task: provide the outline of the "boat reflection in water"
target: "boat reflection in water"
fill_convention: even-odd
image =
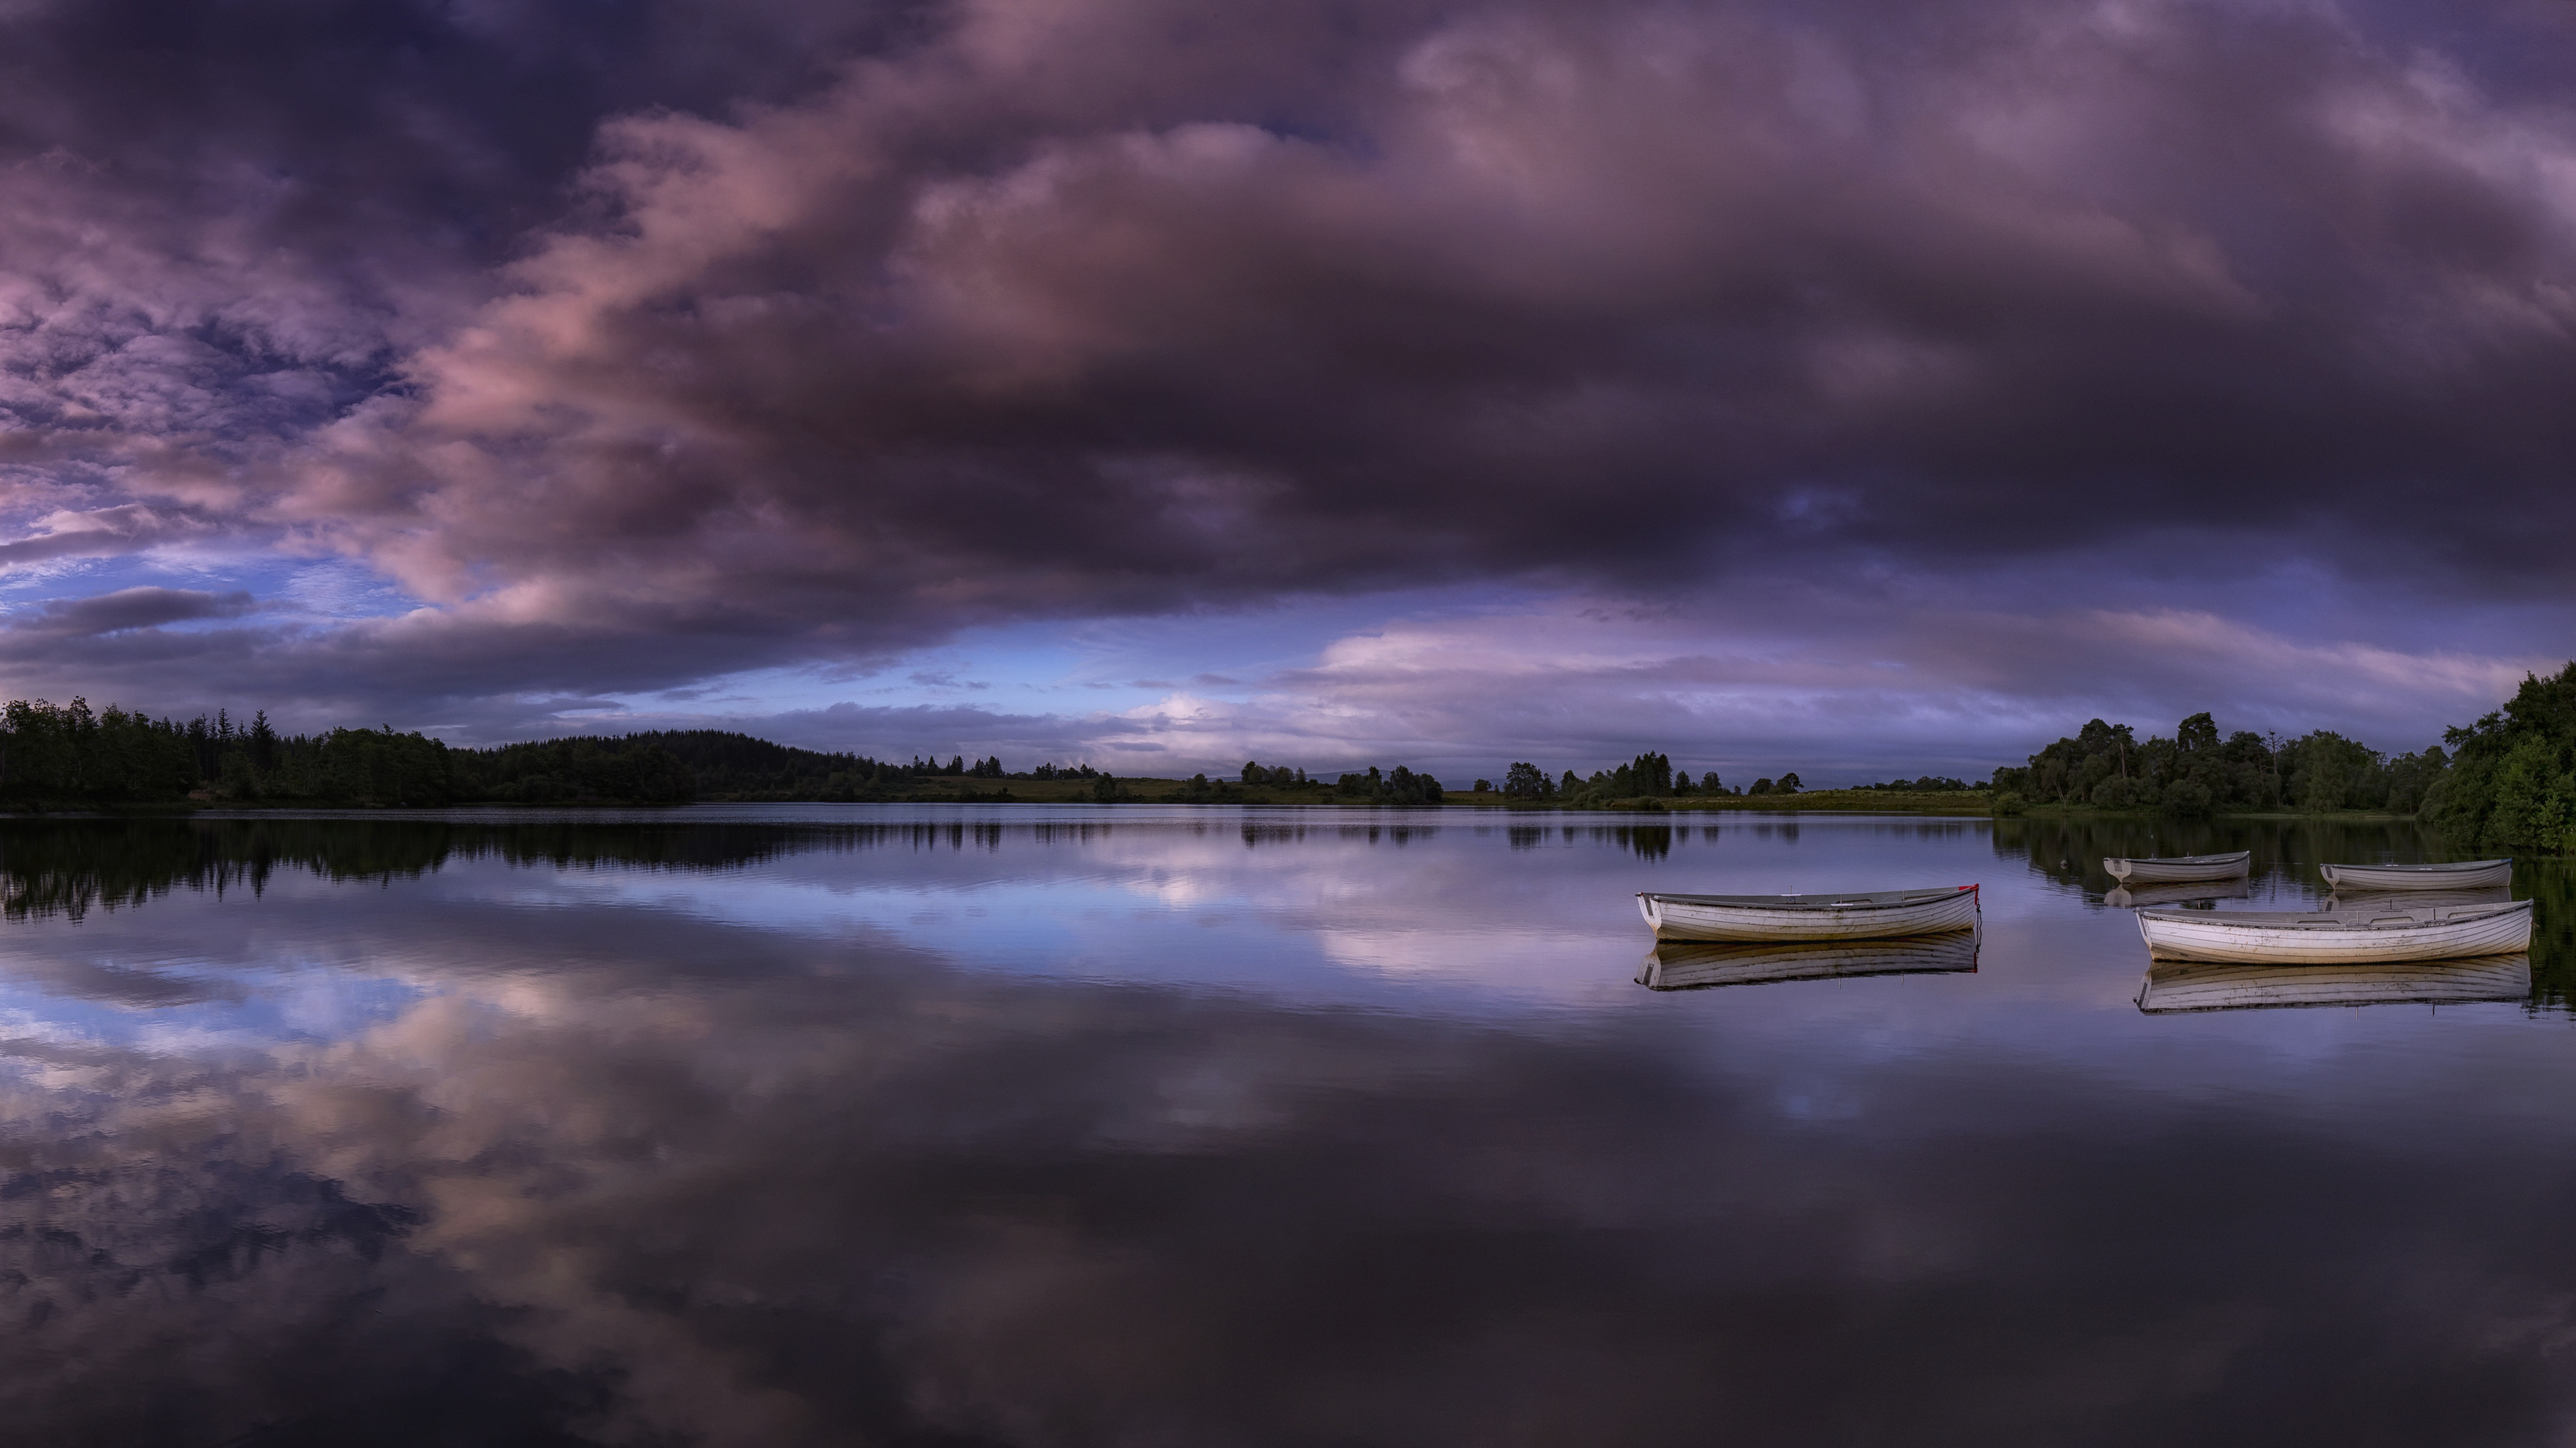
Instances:
[[[1914,973],[1967,973],[1976,971],[1981,931],[1864,941],[1703,943],[1663,941],[1648,953],[1636,982],[1655,990],[1681,990],[1724,986]]]
[[[2103,895],[2103,904],[2115,908],[2157,907],[2187,905],[2208,901],[2244,899],[2249,897],[2248,880],[2241,875],[2232,879],[2214,882],[2178,883],[2116,887]]]
[[[2528,953],[2439,961],[2399,961],[2333,965],[2264,965],[2157,962],[2150,967],[2135,1001],[2140,1011],[2151,1014],[2290,1007],[2519,1002],[2529,998],[2533,975]]]
[[[2511,903],[2510,887],[2499,885],[2481,888],[2386,890],[2340,889],[2320,902],[2323,910],[2339,913],[2366,913],[2379,911]]]

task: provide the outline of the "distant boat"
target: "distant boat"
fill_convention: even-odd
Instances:
[[[1727,941],[1864,940],[1935,934],[1975,928],[1981,918],[1977,885],[1901,891],[1752,896],[1639,893],[1639,909],[1658,940]]]
[[[2133,858],[2104,857],[2103,866],[2107,873],[2127,885],[2212,881],[2224,880],[2247,875],[2250,869],[2250,849],[2235,852],[2183,857]]]
[[[2228,912],[2146,909],[2136,912],[2140,928],[2153,959],[2254,964],[2324,964],[2462,958],[2527,951],[2532,929],[2532,901],[2499,904],[2356,912]]]
[[[2168,906],[2195,901],[2249,898],[2248,880],[2240,876],[2232,879],[2214,882],[2143,885],[2127,888],[2116,887],[2104,894],[2103,904],[2115,908]]]
[[[2381,962],[2341,965],[2244,965],[2162,962],[2152,965],[2135,1001],[2140,1010],[2150,1014],[2241,1009],[2419,1003],[2437,1004],[2526,1000],[2532,987],[2529,955],[2516,953],[2465,960]]]
[[[1976,971],[1980,938],[1976,931],[1953,931],[1939,935],[1881,940],[1790,943],[1762,942],[1663,942],[1648,953],[1636,983],[1655,990],[1680,990],[1739,985],[1912,973],[1960,973]]]
[[[2319,869],[2327,883],[2339,892],[2348,887],[2365,890],[2445,889],[2511,885],[2511,858],[2440,864],[2384,865],[2321,864]]]

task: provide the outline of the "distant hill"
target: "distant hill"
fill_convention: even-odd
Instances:
[[[936,766],[900,766],[853,753],[816,751],[780,744],[738,732],[714,730],[681,730],[629,734],[621,741],[629,746],[666,751],[694,777],[698,799],[757,801],[860,799],[899,792],[915,773],[936,772]]]

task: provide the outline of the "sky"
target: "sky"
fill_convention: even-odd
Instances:
[[[2204,708],[2228,731],[2334,729],[2391,752],[2427,746],[2575,653],[2576,15],[2550,4],[1525,0],[968,0],[900,5],[841,0],[0,0],[0,692],[163,713],[263,709],[289,729],[388,724],[465,743],[663,727],[734,727],[809,747],[1089,763],[1124,774],[1407,763],[1460,783],[1520,759],[1586,772],[1649,747],[1736,784],[1794,769],[1811,785],[1932,772],[1977,777],[2100,715],[2155,733]]]

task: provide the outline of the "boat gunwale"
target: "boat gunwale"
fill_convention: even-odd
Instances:
[[[1938,903],[1980,891],[1979,884],[1900,891],[1775,895],[1708,895],[1642,891],[1636,892],[1640,899],[1722,909],[1817,911],[1903,909]]]
[[[2371,916],[2355,912],[2338,918],[2330,911],[2197,911],[2164,907],[2136,907],[2134,912],[2141,920],[2154,919],[2244,931],[2332,931],[2384,933],[2399,930],[2436,929],[2486,920],[2517,912],[2530,912],[2535,902],[2529,899],[2504,902],[2432,906],[2423,914],[2407,910],[2389,910]],[[2382,921],[2401,918],[2407,922],[2401,926],[2382,925]]]
[[[2251,849],[2201,855],[2174,857],[2106,857],[2106,861],[2113,860],[2134,864],[2180,865],[2212,865],[2236,861],[2250,863]]]

